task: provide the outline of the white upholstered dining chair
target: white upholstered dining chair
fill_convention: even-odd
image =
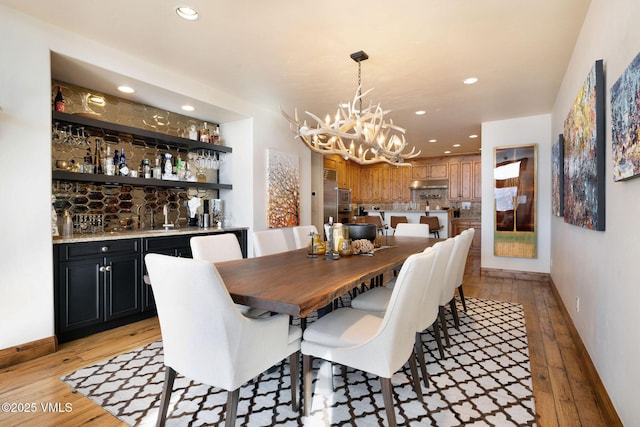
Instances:
[[[273,229],[253,232],[253,241],[254,255],[257,257],[270,255],[290,250],[289,249],[283,229],[277,228]]]
[[[463,283],[464,273],[466,265],[466,259],[467,261],[469,251],[472,244],[475,233],[475,228],[471,228],[464,230],[461,234],[466,234],[468,241],[467,243],[468,247],[466,253],[465,259],[464,266],[459,274],[459,278],[458,293],[460,297],[464,312],[467,312],[466,302],[463,290]]]
[[[236,260],[243,258],[242,251],[236,236],[232,233],[217,234],[191,237],[190,244],[193,259],[198,259],[205,260],[212,263]],[[239,304],[236,304],[241,313],[250,317],[257,317],[269,314],[268,310],[259,309]]]
[[[404,236],[409,237],[429,237],[429,227],[427,224],[409,223],[398,223],[395,228],[394,237],[400,237]]]
[[[351,308],[340,308],[320,318],[307,327],[301,345],[303,356],[304,414],[309,415],[311,404],[311,371],[313,356],[370,373],[380,378],[388,425],[395,426],[396,422],[391,380],[392,375],[400,369],[408,360],[410,364],[414,389],[419,399],[422,399],[414,353],[415,334],[424,286],[424,278],[430,275],[434,258],[433,250],[409,256],[403,264],[385,314],[382,318],[369,313]]]
[[[292,228],[292,230],[296,247],[298,249],[306,248],[310,242],[311,237],[310,236],[311,232],[318,234],[317,229],[315,225],[307,225],[303,226],[296,226]]]
[[[299,351],[301,335],[300,328],[289,325],[289,316],[283,315],[254,319],[243,316],[233,302],[218,271],[211,262],[149,253],[145,258],[155,297],[163,344],[165,371],[165,378],[158,417],[158,426],[164,426],[175,377],[179,373],[192,380],[228,391],[225,426],[234,426],[235,422],[240,387],[251,379],[288,357],[291,377],[292,406],[296,409]]]

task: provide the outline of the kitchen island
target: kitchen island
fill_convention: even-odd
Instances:
[[[420,223],[420,217],[425,215],[434,216],[438,218],[440,224],[443,228],[441,229],[439,234],[441,238],[449,237],[450,226],[449,221],[449,210],[432,210],[428,211],[408,210],[373,210],[368,212],[368,215],[378,216],[381,217],[382,223],[388,225],[391,229],[391,216],[406,216],[409,223]],[[390,231],[391,234],[394,231]]]

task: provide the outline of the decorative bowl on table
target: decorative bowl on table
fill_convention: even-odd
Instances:
[[[376,241],[377,231],[377,226],[374,224],[358,223],[353,224],[344,224],[349,230],[349,238],[353,241],[361,239],[366,239],[372,242]]]

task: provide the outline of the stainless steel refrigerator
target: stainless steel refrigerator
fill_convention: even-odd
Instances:
[[[351,222],[352,213],[351,196],[351,189],[345,188],[339,188],[337,183],[335,171],[325,169],[324,174],[323,209],[323,220],[325,224],[329,222],[329,217],[333,217],[333,222],[338,223],[346,223]]]

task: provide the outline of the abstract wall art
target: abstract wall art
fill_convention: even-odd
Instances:
[[[564,123],[564,219],[566,223],[589,229],[604,231],[605,227],[605,155],[604,84],[603,61],[598,59],[591,69],[574,102]]]
[[[613,164],[613,176],[615,182],[631,178],[640,174],[640,55],[639,53],[611,88],[611,112],[612,134]]]
[[[270,228],[276,228],[292,226],[296,226],[300,224],[299,169],[299,159],[297,155],[269,149],[267,157],[267,226]]]
[[[552,212],[554,216],[563,216],[564,202],[564,138],[562,134],[560,134],[557,140],[552,147]]]

